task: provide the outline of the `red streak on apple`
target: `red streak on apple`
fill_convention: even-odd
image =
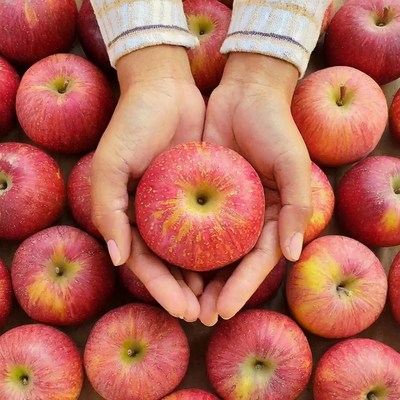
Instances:
[[[240,155],[231,149],[205,142],[192,142],[179,145],[166,151],[156,158],[146,171],[138,185],[135,200],[137,225],[144,240],[155,253],[172,264],[194,270],[211,270],[227,265],[240,258],[253,248],[260,234],[264,222],[265,204],[263,187],[259,177],[253,167]]]

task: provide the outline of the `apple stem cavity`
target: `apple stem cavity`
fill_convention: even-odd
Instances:
[[[339,98],[336,103],[339,107],[343,106],[344,104],[344,100],[346,93],[346,88],[343,84],[342,86],[341,84],[339,94]]]
[[[339,294],[339,295],[343,294],[349,297],[351,296],[351,291],[350,291],[346,288],[340,284],[340,285],[337,286],[337,291]]]
[[[20,378],[20,380],[22,384],[22,385],[27,386],[29,382],[29,377],[26,375],[22,375]]]
[[[64,273],[64,269],[63,267],[58,265],[58,266],[55,267],[55,272],[57,276],[62,276]]]
[[[0,191],[2,191],[6,190],[8,185],[6,180],[4,179],[0,179]]]
[[[365,400],[376,400],[378,399],[376,395],[374,394],[376,393],[370,392],[367,395],[367,399]]]
[[[136,356],[138,353],[139,352],[133,349],[129,348],[127,351],[127,353],[128,357],[132,358]]]

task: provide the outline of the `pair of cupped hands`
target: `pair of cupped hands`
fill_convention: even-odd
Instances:
[[[120,97],[113,116],[101,139],[93,157],[91,178],[93,221],[105,239],[112,260],[115,265],[127,264],[161,306],[174,316],[191,322],[199,319],[204,325],[213,326],[219,318],[230,319],[241,309],[282,256],[294,262],[299,258],[303,243],[303,234],[311,213],[311,195],[310,185],[311,163],[306,147],[291,115],[290,104],[298,78],[298,69],[287,62],[267,56],[249,53],[231,53],[228,57],[221,82],[211,94],[206,108],[204,98],[194,83],[186,50],[180,46],[159,45],[138,50],[122,57],[116,64],[120,91]],[[179,143],[204,140],[232,148],[244,156],[255,168],[267,190],[278,190],[281,204],[266,209],[264,226],[254,249],[242,258],[234,269],[223,268],[205,285],[201,273],[168,266],[145,245],[132,221],[132,206],[129,195],[149,164],[159,153]]]

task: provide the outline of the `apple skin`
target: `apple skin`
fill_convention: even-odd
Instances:
[[[218,398],[212,394],[203,390],[195,388],[189,388],[185,389],[181,389],[170,394],[162,399],[163,400],[218,400]]]
[[[32,323],[24,325],[20,325],[7,331],[0,336],[0,398],[10,400],[33,399],[64,400],[78,400],[83,384],[83,369],[82,358],[74,341],[66,334],[56,328],[42,324]],[[26,385],[22,382],[25,377]]]
[[[38,61],[25,72],[21,79],[16,98],[16,110],[18,121],[28,137],[35,143],[50,151],[59,153],[70,154],[84,153],[94,150],[110,119],[115,108],[116,102],[112,88],[104,73],[96,66],[85,58],[75,54],[60,53],[49,56]]]
[[[20,81],[19,75],[15,68],[4,58],[0,56],[0,97],[2,100],[0,103],[0,137],[10,132],[13,127],[15,126],[17,121],[15,108],[16,96]]]
[[[105,308],[113,292],[115,283],[115,270],[112,264],[107,251],[92,236],[77,228],[65,225],[57,225],[45,229],[30,236],[21,243],[16,250],[11,264],[11,280],[16,299],[21,307],[30,318],[42,323],[64,326],[81,324],[99,315]]]
[[[135,197],[136,222],[140,233],[149,247],[163,259],[170,263],[187,269],[201,271],[216,269],[238,260],[252,249],[257,241],[264,223],[265,206],[264,191],[260,178],[250,163],[235,151],[229,148],[206,142],[190,142],[177,145],[161,153],[148,167],[138,184]]]
[[[157,400],[172,392],[181,382],[187,371],[189,359],[189,344],[185,333],[178,320],[162,309],[151,305],[136,303],[129,303],[113,309],[102,316],[95,324],[89,334],[84,350],[84,365],[87,376],[93,388],[105,399],[122,400]]]
[[[32,0],[28,1],[22,0],[0,1],[0,26],[2,26],[0,33],[0,52],[11,64],[28,66],[49,55],[61,52],[66,52],[71,49],[75,39],[78,13],[77,5],[75,0]]]
[[[345,66],[335,66],[318,70],[311,73],[299,82],[294,92],[291,109],[294,120],[304,140],[312,160],[320,166],[338,167],[358,161],[372,152],[377,145],[385,130],[388,118],[388,106],[383,90],[373,79],[366,74],[354,68]]]
[[[292,316],[304,329],[320,337],[334,339],[346,338],[361,332],[374,323],[382,312],[386,301],[388,284],[385,271],[380,261],[370,249],[356,240],[340,235],[326,235],[313,240],[303,250],[299,259],[287,273],[286,286],[286,297],[288,306]]]
[[[400,245],[400,158],[382,155],[370,156],[354,165],[343,175],[337,186],[336,195],[336,211],[337,219],[341,227],[347,234],[370,247],[377,246],[385,247]]]
[[[211,384],[219,396],[225,400],[261,399],[266,400],[285,400],[297,398],[306,387],[310,379],[312,367],[312,356],[310,347],[307,339],[300,327],[288,316],[278,312],[264,309],[252,309],[238,312],[231,320],[219,321],[211,335],[206,354],[206,363],[208,376]]]
[[[397,141],[400,141],[400,87],[396,92],[390,105],[389,110],[389,128],[392,135]]]
[[[35,146],[28,144],[16,142],[2,142],[0,146],[0,218],[2,222],[0,226],[0,239],[7,240],[19,240],[24,239],[30,235],[53,224],[60,217],[66,202],[66,191],[64,178],[57,163],[54,158]]]
[[[349,399],[384,400],[396,400],[400,398],[400,354],[389,346],[377,340],[369,338],[350,338],[336,343],[323,354],[316,367],[313,380],[313,400]]]
[[[388,277],[388,301],[392,315],[397,323],[400,324],[400,250],[394,258],[390,266]]]
[[[92,220],[91,193],[91,179],[90,174],[91,164],[94,153],[94,150],[82,156],[72,168],[67,181],[67,202],[72,215],[74,219],[80,227],[96,238],[102,239],[102,236]]]
[[[0,258],[0,327],[2,327],[6,322],[11,312],[12,307],[13,303],[13,293],[10,272],[4,263]]]
[[[193,77],[196,85],[203,94],[209,94],[220,82],[227,59],[226,55],[220,53],[221,46],[226,37],[231,19],[232,11],[229,7],[217,0],[184,0],[183,7],[187,20],[189,30],[199,39],[200,44],[197,48],[188,49],[188,56]]]
[[[85,54],[89,59],[106,73],[109,74],[114,70],[111,66],[106,47],[92,6],[90,0],[83,0],[78,13],[77,26],[77,35],[82,48]]]
[[[328,6],[325,11],[321,25],[320,33],[321,37],[326,31],[336,11],[335,2],[336,1],[331,1],[331,2]]]
[[[398,58],[400,51],[400,43],[398,39],[400,32],[400,5],[398,0],[349,0],[338,9],[328,26],[325,37],[324,50],[328,66],[343,65],[350,66],[358,69],[369,75],[380,85],[388,83],[400,77],[400,64]],[[388,11],[386,17],[383,16],[385,7]]]

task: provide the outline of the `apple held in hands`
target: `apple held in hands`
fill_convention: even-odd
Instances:
[[[400,158],[382,155],[368,157],[354,165],[346,172],[338,183],[336,195],[336,212],[338,221],[343,229],[350,236],[369,246],[395,246],[400,244]]]
[[[239,311],[232,319],[220,322],[215,328],[211,336],[206,355],[207,372],[210,381],[219,396],[225,400],[295,400],[306,387],[310,379],[312,367],[312,353],[307,339],[300,327],[288,316],[274,311],[258,309]]]
[[[4,263],[0,258],[0,328],[4,325],[8,318],[11,312],[12,307],[13,295],[10,272]]]
[[[89,334],[84,351],[84,365],[87,376],[94,389],[106,400],[157,400],[172,392],[179,385],[187,371],[189,359],[189,346],[186,335],[178,320],[162,309],[154,306],[136,303],[129,303],[114,309],[103,315],[95,324]]]
[[[83,384],[83,369],[82,358],[76,345],[67,334],[51,326],[40,324],[28,324],[15,327],[0,336],[0,398],[10,400],[32,399],[75,400],[79,398]]]
[[[136,222],[140,233],[151,250],[171,264],[192,270],[202,271],[216,269],[238,260],[252,249],[257,241],[264,223],[265,203],[263,186],[257,173],[248,161],[232,149],[206,142],[190,142],[178,145],[165,151],[154,159],[143,175],[136,190],[135,201]]]
[[[388,120],[388,106],[384,93],[380,87],[371,77],[357,69],[345,66],[337,66],[318,70],[299,81],[294,93],[291,109],[294,120],[304,140],[312,160],[320,166],[337,167],[355,162],[368,155],[374,150],[383,134]]]
[[[19,240],[24,239],[30,235],[53,224],[61,216],[66,200],[66,191],[64,178],[56,161],[46,153],[35,146],[28,144],[16,142],[5,142],[0,144],[0,239],[7,240]]]
[[[203,94],[209,94],[220,82],[227,59],[226,55],[220,54],[220,49],[227,34],[231,18],[232,10],[228,6],[217,0],[184,0],[183,6],[187,21],[189,30],[199,39],[200,44],[197,48],[188,49],[188,55],[191,69],[196,85]]]
[[[387,400],[395,400],[400,399],[400,354],[392,348],[382,342],[369,338],[350,338],[336,343],[323,354],[316,367],[313,380],[313,399],[318,400],[344,399]]]
[[[107,252],[93,237],[81,230],[72,226],[60,225],[50,227],[34,234],[23,241],[16,250],[11,264],[11,277],[13,289],[17,300],[21,307],[29,317],[37,321],[53,325],[74,325],[85,322],[99,314],[106,306],[113,292],[115,280],[115,270]]]
[[[373,78],[380,85],[388,83],[400,77],[400,64],[399,60],[400,48],[400,4],[398,0],[351,0],[345,2],[334,15],[327,29],[324,44],[324,50],[328,65],[333,66],[342,65],[354,67],[364,72]]]
[[[393,260],[390,266],[388,277],[388,302],[390,306],[391,312],[394,318],[399,325],[400,323],[400,250]]]
[[[38,61],[29,68],[23,75],[17,92],[16,103],[16,110],[18,121],[28,137],[37,144],[51,151],[67,154],[72,154],[88,152],[95,148],[111,117],[116,104],[115,98],[110,84],[103,72],[86,58],[73,54],[60,53],[49,56]]]
[[[288,272],[286,283],[286,298],[291,314],[302,327],[313,334],[326,338],[345,338],[360,333],[374,323],[382,312],[386,301],[387,291],[387,279],[385,271],[380,261],[370,249],[354,239],[339,235],[328,235],[317,238],[305,246],[299,259]]]
[[[0,56],[0,98],[2,99],[0,103],[0,136],[4,135],[10,132],[17,122],[15,108],[16,96],[20,81],[19,75],[14,67],[4,58]]]
[[[76,27],[78,12],[76,0],[38,0],[32,1],[20,0],[0,1],[0,25],[2,28],[0,31],[0,53],[12,63],[24,65],[30,65],[46,56],[60,52],[69,51],[75,40]]]

